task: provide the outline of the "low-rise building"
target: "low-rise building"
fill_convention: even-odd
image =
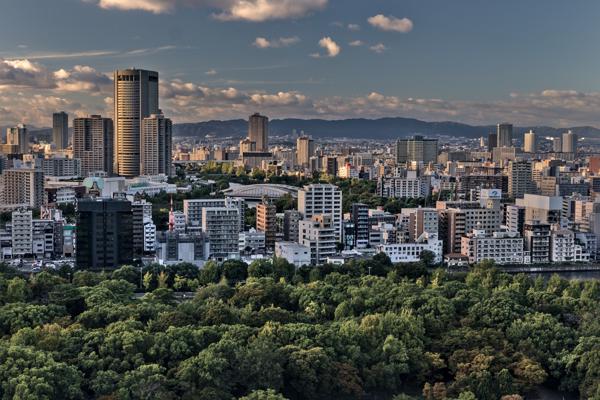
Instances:
[[[281,258],[286,259],[290,263],[294,265],[298,268],[307,265],[311,265],[311,250],[309,247],[293,242],[276,242],[275,247],[275,256]]]
[[[407,263],[420,261],[422,252],[427,250],[435,255],[434,262],[438,263],[442,262],[443,252],[443,242],[437,238],[437,234],[423,234],[416,242],[410,243],[387,244],[377,246],[377,251],[380,253],[385,253],[393,263]]]
[[[462,237],[461,244],[461,254],[468,257],[470,264],[478,263],[484,260],[491,260],[498,264],[519,264],[523,263],[523,239],[518,232],[513,231],[499,232],[494,232],[486,235],[486,231],[480,230],[474,230],[473,232]]]

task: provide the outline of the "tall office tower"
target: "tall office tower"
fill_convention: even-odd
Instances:
[[[530,161],[510,161],[508,168],[508,173],[509,177],[508,188],[509,196],[514,199],[523,198],[525,194],[536,194],[536,186],[533,180],[532,165]]]
[[[537,151],[537,140],[535,132],[534,133],[531,129],[530,131],[524,134],[524,144],[523,148],[524,152],[529,153],[536,153]]]
[[[109,175],[113,174],[114,135],[113,126],[113,120],[109,118],[104,118],[99,115],[94,115],[84,118],[75,118],[73,121],[73,157],[81,160],[81,172],[82,176],[87,177],[91,172],[104,171]]]
[[[497,124],[497,142],[498,140],[497,147],[512,147],[513,143],[513,125],[507,123]]]
[[[301,216],[299,212],[295,210],[284,210],[283,231],[283,237],[284,241],[289,242],[298,242],[299,238],[299,221],[301,220]]]
[[[494,148],[498,146],[498,137],[497,133],[490,132],[488,135],[488,144],[487,148],[488,152],[492,152]]]
[[[577,143],[578,139],[577,135],[572,132],[573,131],[569,131],[562,134],[562,152],[565,153],[576,153],[577,151]]]
[[[44,203],[44,174],[42,169],[22,167],[4,170],[0,176],[0,204],[7,205],[21,205],[33,208],[40,208]]]
[[[202,230],[206,235],[210,243],[210,257],[218,261],[222,261],[239,258],[239,210],[235,208],[218,207],[212,208],[202,208]]]
[[[396,142],[396,163],[406,163],[417,162],[424,163],[437,162],[438,148],[438,139],[427,139],[420,136],[414,136],[413,138],[407,139],[401,139]]]
[[[18,151],[21,155],[29,152],[29,143],[28,130],[25,124],[20,124],[15,127],[7,128],[7,144],[12,145],[18,146]]]
[[[118,175],[128,177],[135,177],[140,175],[141,154],[141,135],[143,119],[153,114],[159,114],[159,76],[157,72],[137,69],[128,69],[114,71],[114,119],[115,129],[114,172]]]
[[[163,174],[169,176],[172,171],[172,123],[170,119],[166,118],[161,114],[152,114],[151,116],[143,119],[142,125],[140,162],[140,174],[149,176]]]
[[[274,252],[277,233],[277,217],[276,219],[277,208],[274,204],[270,202],[268,198],[263,198],[262,203],[257,205],[256,212],[256,231],[265,233],[265,247],[267,251]]]
[[[356,203],[352,204],[351,211],[351,215],[352,221],[354,225],[354,241],[353,245],[357,248],[364,248],[368,247],[369,243],[369,234],[370,230],[369,221],[369,208],[366,204]]]
[[[17,259],[20,256],[31,255],[33,246],[32,211],[33,210],[22,209],[13,211],[11,216],[12,218],[12,256]]]
[[[255,113],[249,117],[248,136],[249,140],[256,143],[256,152],[268,152],[268,137],[269,131],[268,125],[269,121],[268,117],[260,115],[259,113]]]
[[[314,155],[315,151],[314,142],[312,139],[307,136],[304,136],[297,139],[297,163],[300,167],[304,168],[308,168],[310,164],[310,160]]]
[[[133,263],[133,240],[132,209],[130,201],[119,199],[84,198],[77,201],[77,216],[76,233],[77,237],[76,260],[76,269],[107,270],[116,269],[123,265]]]
[[[553,145],[553,152],[558,153],[562,152],[563,147],[562,142],[562,137],[558,136],[560,137],[555,137],[552,139]]]
[[[53,142],[57,150],[62,150],[68,147],[69,140],[68,129],[68,114],[63,111],[53,114]]]
[[[131,206],[132,210],[132,232],[133,252],[134,258],[139,258],[144,255],[146,248],[146,223],[148,220],[152,221],[152,204],[143,199],[139,201],[134,201]]]
[[[309,219],[316,215],[331,215],[337,241],[341,243],[342,235],[342,193],[339,187],[331,184],[311,184],[303,187],[298,193],[298,210],[302,215],[304,219]]]

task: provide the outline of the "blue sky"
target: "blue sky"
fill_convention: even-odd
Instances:
[[[6,119],[0,125],[24,122],[45,126],[53,109],[62,108],[76,115],[99,112],[109,116],[111,101],[110,71],[131,66],[158,70],[161,75],[161,106],[176,121],[241,118],[256,110],[275,117],[327,118],[401,116],[433,120],[453,120],[470,123],[494,123],[504,119],[518,124],[575,125],[600,125],[600,78],[599,25],[600,3],[587,0],[507,0],[499,1],[451,0],[4,0],[0,21],[0,107]]]

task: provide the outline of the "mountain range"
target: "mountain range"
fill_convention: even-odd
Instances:
[[[270,121],[269,129],[272,135],[281,135],[290,134],[294,129],[298,132],[302,131],[316,138],[355,138],[392,139],[420,134],[428,137],[443,136],[451,136],[473,138],[477,138],[496,131],[496,127],[491,125],[477,126],[448,121],[440,122],[428,122],[415,119],[399,118],[329,120],[315,119],[277,119]],[[174,136],[201,137],[210,134],[219,137],[235,136],[242,137],[247,136],[247,121],[240,119],[234,120],[220,121],[216,120],[203,122],[176,124],[174,128]],[[593,127],[586,126],[566,128],[556,128],[545,126],[514,127],[514,134],[517,139],[521,138],[525,132],[532,130],[542,137],[548,136],[553,137],[559,135],[567,130],[571,130],[582,137],[600,138],[600,129]]]
[[[473,138],[486,137],[488,133],[496,131],[496,127],[492,125],[470,125],[451,121],[435,122],[428,122],[416,119],[395,117],[397,118],[328,120],[318,119],[275,119],[270,121],[270,134],[280,136],[288,134],[295,130],[299,133],[303,131],[315,138],[330,138],[375,139],[383,140],[416,135],[421,135],[429,137],[448,136]],[[174,136],[181,137],[195,137],[199,138],[209,135],[220,137],[245,137],[247,133],[247,121],[242,119],[221,121],[217,120],[193,123],[174,124]],[[514,137],[521,140],[524,132],[532,130],[542,137],[556,137],[567,130],[571,130],[580,136],[592,139],[600,139],[600,129],[589,126],[582,126],[567,128],[557,128],[546,126],[526,126],[514,128]],[[30,132],[34,138],[46,140],[51,140],[51,129],[30,127]],[[2,138],[6,128],[2,128]]]

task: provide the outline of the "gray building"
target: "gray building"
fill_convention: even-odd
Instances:
[[[61,111],[53,114],[53,142],[57,150],[62,150],[67,148],[69,143],[68,124],[68,115],[65,111]]]
[[[502,123],[497,125],[497,147],[513,147],[513,125],[506,123]]]
[[[94,172],[103,171],[109,175],[113,174],[114,137],[113,126],[113,120],[109,118],[104,118],[99,115],[94,115],[84,118],[77,118],[73,120],[73,152],[74,158],[81,160],[81,175],[85,177]]]
[[[396,142],[396,163],[407,163],[416,162],[425,163],[437,162],[438,148],[438,139],[427,139],[420,136],[414,136],[413,138],[407,139],[401,139]]]
[[[250,141],[255,143],[256,151],[259,152],[268,152],[268,127],[269,121],[268,117],[260,115],[259,113],[255,113],[249,117],[248,138]]]

